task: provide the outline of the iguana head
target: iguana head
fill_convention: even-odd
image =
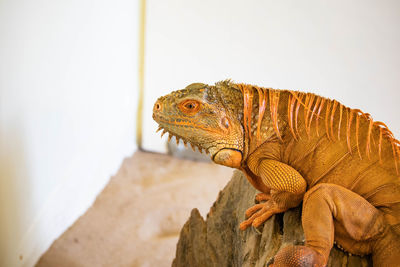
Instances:
[[[192,84],[181,90],[175,91],[165,96],[159,98],[156,102],[153,109],[153,118],[159,125],[163,132],[167,132],[178,140],[182,139],[185,144],[188,142],[192,145],[198,147],[200,151],[204,150],[211,155],[212,160],[216,163],[232,167],[239,167],[242,160],[243,150],[243,128],[241,124],[243,105],[243,97],[240,91],[233,84],[228,81],[220,82],[213,86],[198,83]]]

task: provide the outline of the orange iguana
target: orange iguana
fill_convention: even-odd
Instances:
[[[383,122],[374,122],[370,115],[359,110],[346,107],[338,102],[312,94],[286,90],[276,90],[222,80],[213,86],[197,83],[159,98],[154,106],[153,117],[163,131],[196,147],[210,154],[213,162],[241,170],[253,186],[260,191],[256,198],[260,203],[246,210],[246,220],[239,225],[243,231],[250,226],[258,227],[274,214],[284,212],[299,205],[303,200],[302,221],[306,242],[304,246],[289,246],[280,250],[274,258],[273,266],[325,266],[334,241],[348,252],[359,255],[372,254],[373,266],[400,266],[400,180],[399,176],[400,144]]]

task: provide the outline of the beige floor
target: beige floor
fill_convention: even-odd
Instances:
[[[36,267],[78,267],[101,266],[108,267],[127,266],[131,267],[142,266],[170,266],[173,259],[180,229],[188,217],[192,208],[197,207],[204,217],[220,191],[229,180],[233,170],[210,163],[178,159],[166,155],[138,152],[131,157],[125,160],[117,174],[112,178],[107,186],[97,198],[92,207],[80,218],[59,238],[52,245],[37,263]]]

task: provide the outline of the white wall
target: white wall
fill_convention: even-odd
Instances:
[[[261,86],[309,91],[339,100],[344,104],[371,113],[374,119],[386,122],[398,138],[400,137],[400,126],[398,101],[400,97],[400,52],[400,2],[396,0],[340,0],[332,1],[310,0],[218,0],[189,1],[179,0],[148,0],[148,14],[146,66],[146,91],[145,104],[144,147],[156,151],[163,151],[165,139],[161,140],[159,134],[155,134],[156,123],[151,120],[152,106],[157,97],[176,89],[180,89],[192,82],[203,82],[212,84],[216,81],[228,78],[238,82],[253,83]]]
[[[105,0],[101,1],[79,0],[61,1],[47,0],[1,0],[0,6],[0,267],[32,266],[49,245],[89,207],[97,195],[120,165],[124,157],[132,154],[135,148],[134,137],[137,86],[138,0]]]

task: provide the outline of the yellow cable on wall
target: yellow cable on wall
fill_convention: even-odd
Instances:
[[[137,116],[136,131],[136,142],[139,150],[142,150],[142,130],[143,120],[142,122],[144,91],[144,70],[145,44],[145,40],[146,6],[146,0],[140,0],[140,7],[139,36],[139,53],[138,58],[139,56],[138,67],[138,87],[139,91],[138,102]]]

